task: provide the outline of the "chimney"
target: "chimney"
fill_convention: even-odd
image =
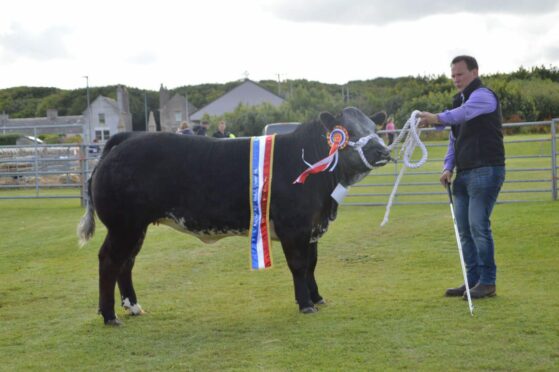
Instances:
[[[168,90],[161,83],[160,90],[160,97],[159,101],[160,105],[159,108],[161,109],[167,104],[170,99],[170,94]]]
[[[129,100],[128,93],[125,87],[119,85],[117,88],[117,104],[120,112],[122,113],[126,113],[130,112],[129,107]]]
[[[58,116],[58,113],[57,109],[47,109],[47,118],[52,121],[56,120]]]

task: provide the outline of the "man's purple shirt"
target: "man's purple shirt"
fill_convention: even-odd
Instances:
[[[442,130],[445,126],[460,125],[471,119],[481,115],[490,113],[496,110],[497,106],[497,102],[496,98],[492,92],[486,88],[479,88],[472,92],[468,100],[461,105],[461,106],[451,110],[446,110],[438,115],[439,122],[443,124],[434,127],[438,130]],[[453,171],[455,164],[455,155],[454,150],[455,138],[450,130],[449,141],[446,155],[444,159],[444,170]]]

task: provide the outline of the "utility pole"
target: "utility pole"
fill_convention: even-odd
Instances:
[[[185,87],[185,121],[189,122],[189,126],[190,125],[189,112],[189,108],[188,97],[187,92]]]
[[[89,81],[88,76],[83,76],[86,80],[87,107],[88,115],[87,121],[88,121],[87,129],[87,133],[84,137],[85,144],[81,147],[82,149],[82,153],[81,158],[83,158],[82,179],[82,192],[81,203],[82,207],[86,206],[89,202],[88,191],[88,185],[87,180],[90,176],[89,169],[89,146],[91,143],[91,111],[90,102]]]
[[[91,115],[90,100],[89,81],[88,76],[84,76],[82,77],[86,79],[86,84],[87,104],[88,116],[87,120],[88,120],[87,130],[87,134],[84,139],[88,145],[92,142],[91,139]]]
[[[147,100],[147,94],[145,90],[144,91],[144,105],[145,123],[145,131],[148,131],[148,117]]]

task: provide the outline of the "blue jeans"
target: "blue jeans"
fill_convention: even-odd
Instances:
[[[454,181],[452,189],[454,197],[454,210],[467,271],[468,283],[470,288],[479,283],[487,285],[495,285],[496,279],[496,266],[494,256],[494,243],[490,223],[490,216],[505,178],[505,166],[488,166],[479,168],[458,172]]]

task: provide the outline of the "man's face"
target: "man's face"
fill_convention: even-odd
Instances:
[[[461,92],[475,79],[478,77],[478,69],[468,70],[467,65],[465,61],[459,61],[451,66],[451,76],[454,84],[458,91]]]

